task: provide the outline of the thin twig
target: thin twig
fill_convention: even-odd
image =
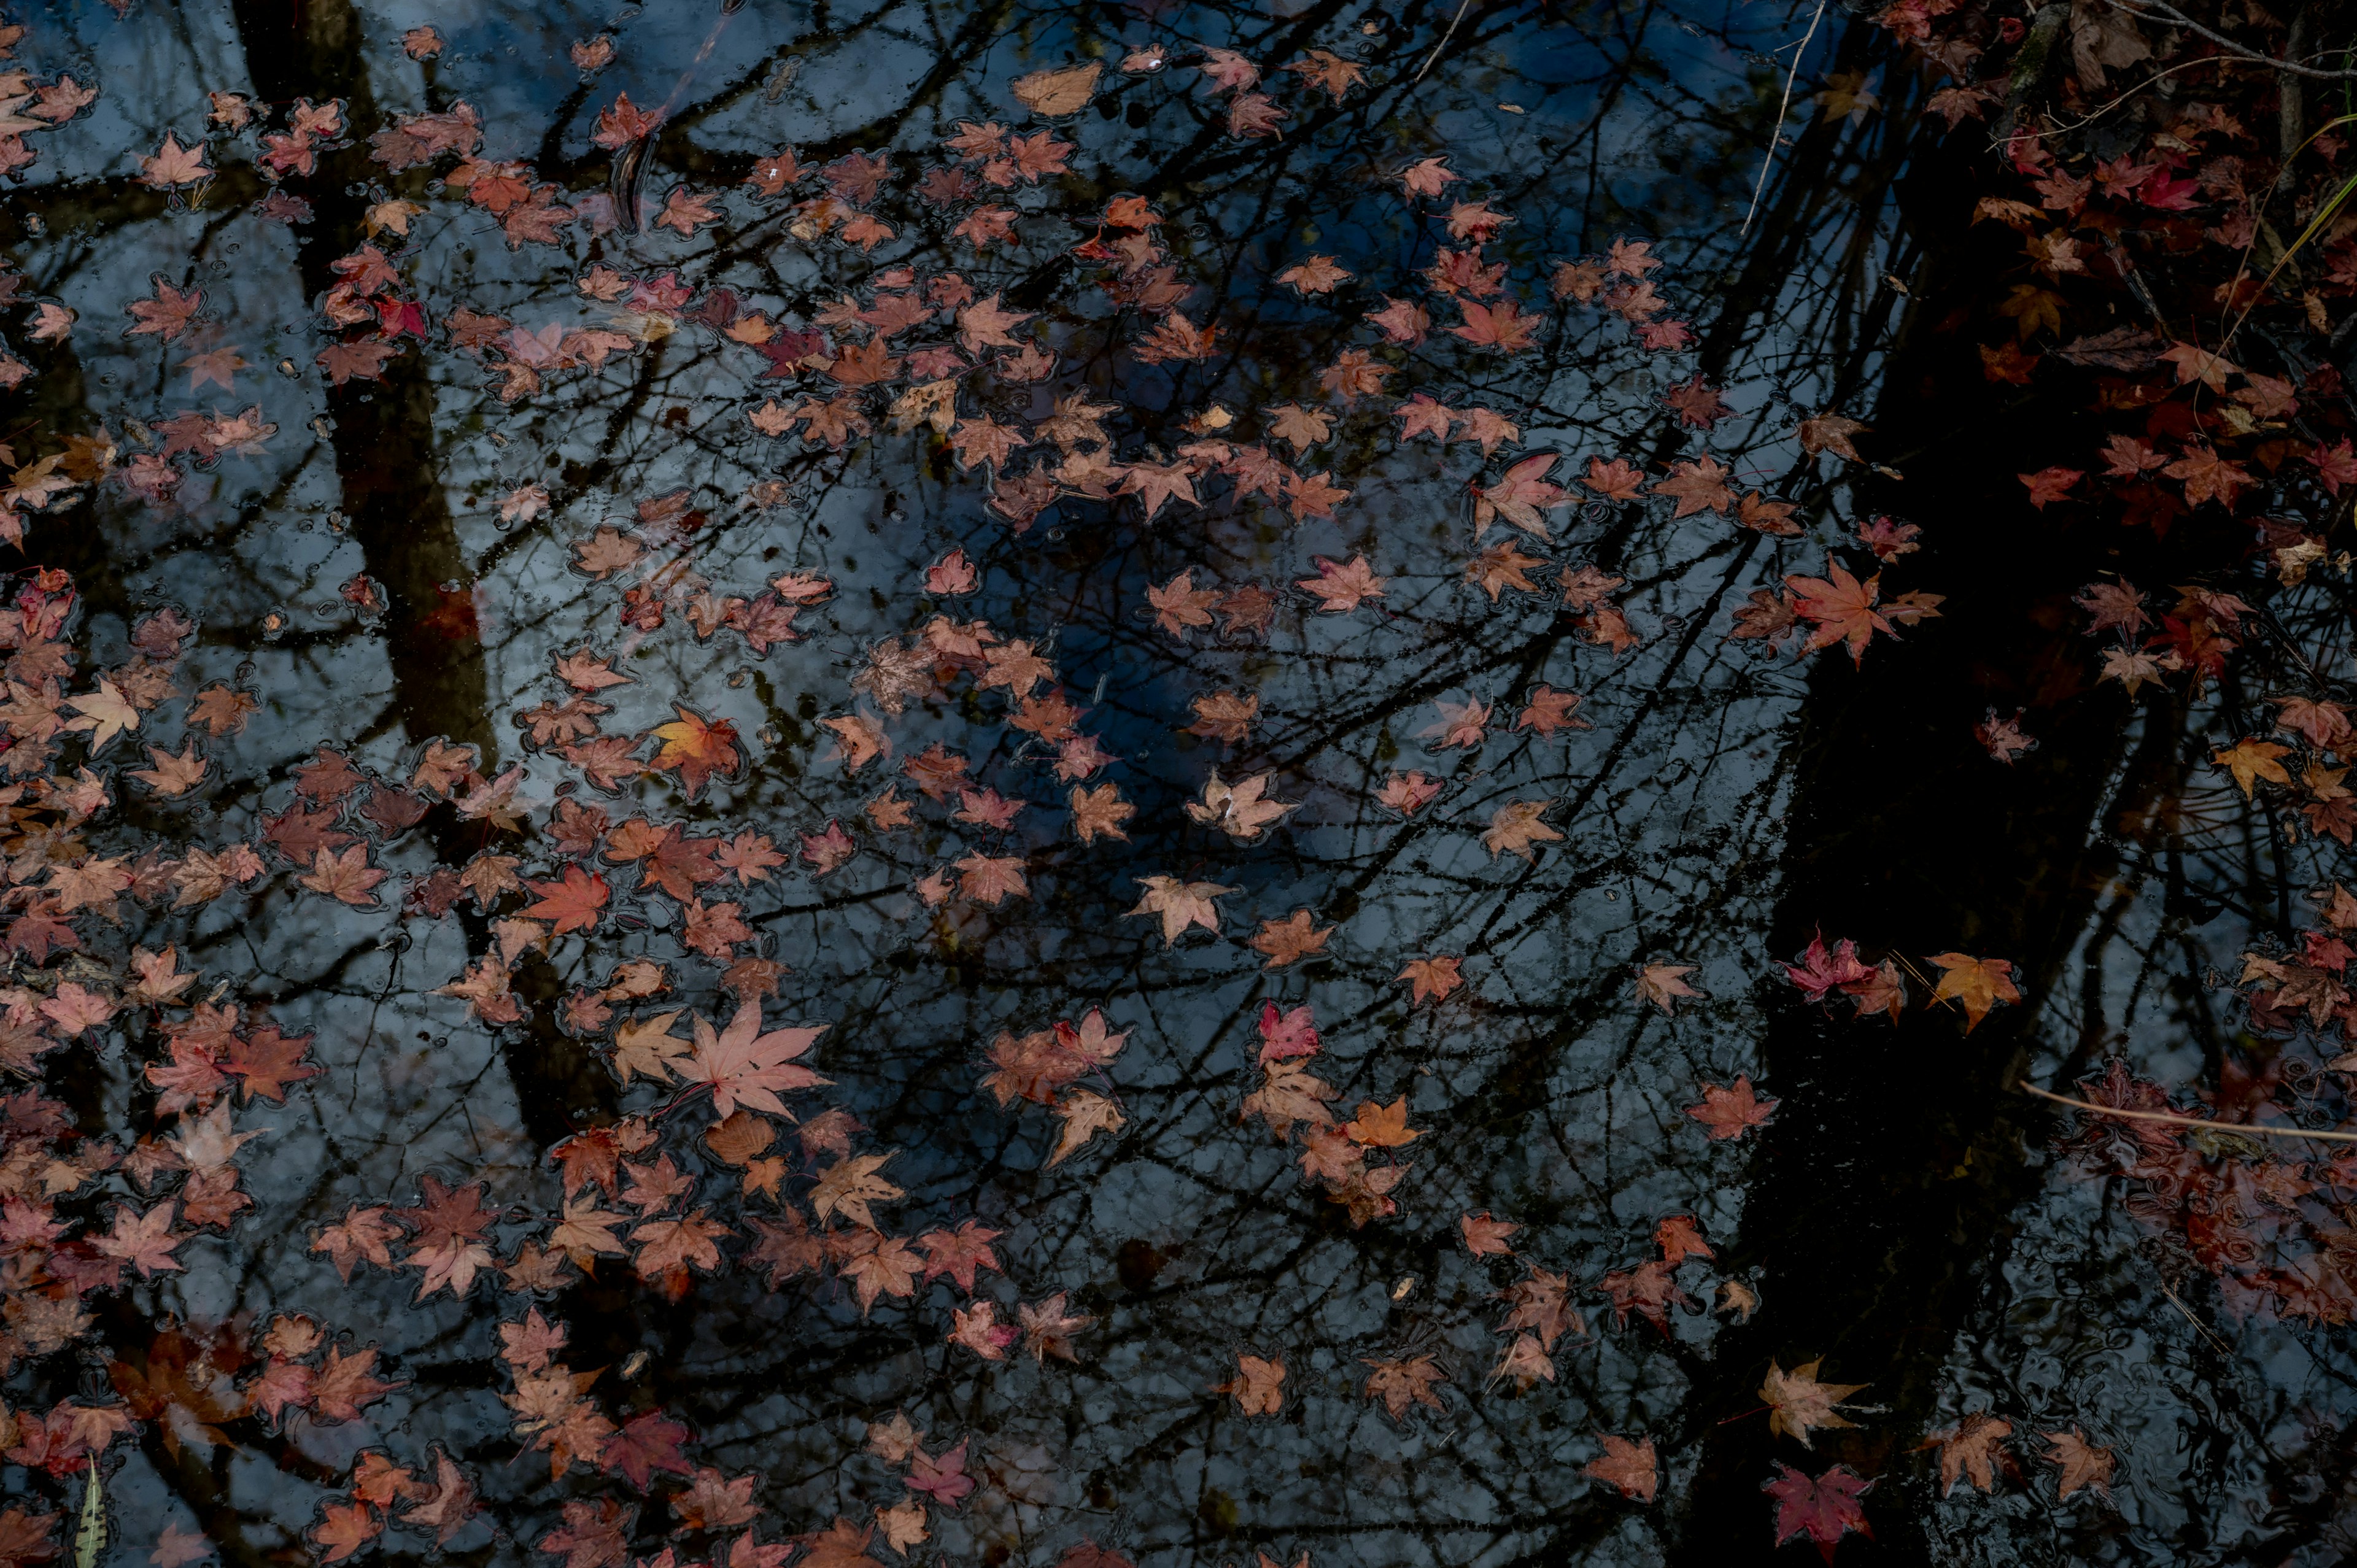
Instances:
[[[1413,81],[1420,81],[1443,52],[1470,5],[1470,0],[1460,0],[1460,4],[1448,27]]]
[[[1789,108],[1797,75],[1806,50],[1822,19],[1827,0],[1819,0],[1809,28],[1797,48],[1784,87],[1778,117],[1771,131],[1771,140],[1740,232],[1746,235],[1756,213],[1769,173],[1774,163],[1776,151],[1782,139],[1782,128]]]
[[[2123,0],[2108,0],[2114,8],[2144,19],[2159,19],[2185,27],[2244,59],[2285,72],[2323,80],[2346,80],[2357,77],[2357,70],[2323,70],[2263,54],[2199,23],[2162,0],[2140,0],[2138,5],[2131,5]]]
[[[2050,124],[2046,134],[2060,135],[2083,128],[2144,92],[2158,81],[2178,71],[2201,66],[2222,63],[2229,57],[2203,57],[2178,63],[2156,71],[2135,86],[2096,108],[2083,118],[2064,124]],[[1988,144],[1988,150],[1994,151],[2006,145],[2005,141],[1993,138]]]
[[[2233,1348],[2203,1323],[2179,1296],[2164,1278],[2157,1281],[2164,1294],[2194,1328],[2211,1341],[2221,1352],[2232,1356]]]
[[[2136,1111],[2102,1105],[2058,1094],[2023,1081],[2016,1087],[2031,1095],[2101,1115],[2194,1128],[2209,1129],[2244,1135],[2304,1138],[2322,1141],[2357,1143],[2357,1132],[2337,1131],[2313,1131],[2300,1128],[2228,1122],[2161,1112]]]

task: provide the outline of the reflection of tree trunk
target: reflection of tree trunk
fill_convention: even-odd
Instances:
[[[2073,383],[2044,374],[2030,396],[1984,381],[1971,335],[1921,312],[1896,345],[1868,443],[1905,465],[1906,481],[1873,497],[1924,527],[1924,548],[1895,572],[1896,585],[1944,593],[1943,618],[1870,648],[1857,668],[1836,649],[1818,655],[1801,731],[1775,950],[1796,953],[1815,931],[1914,960],[1950,950],[2013,961],[2027,1004],[1997,1011],[1967,1038],[1953,1006],[1925,1007],[1925,984],[1900,1025],[1857,1017],[1846,1000],[1812,1007],[1778,976],[1760,1089],[1781,1101],[1755,1140],[1740,1234],[1720,1252],[1723,1268],[1752,1277],[1762,1305],[1750,1325],[1726,1329],[1711,1361],[1689,1364],[1697,1384],[1673,1446],[1699,1450],[1700,1471],[1673,1560],[1694,1564],[1758,1552],[1771,1512],[1759,1489],[1781,1460],[1816,1474],[1839,1460],[1869,1477],[1900,1476],[1928,1462],[1907,1452],[1956,1414],[1937,1405],[1951,1348],[1971,1328],[2006,1251],[2015,1208],[2036,1189],[2007,1085],[2018,1072],[2040,999],[2056,983],[2110,860],[2089,832],[2124,746],[2117,689],[2075,692],[2093,655],[2066,596],[2104,570],[2172,582],[2169,567],[2135,559],[2140,541],[2109,521],[2031,511],[2014,475],[2083,454],[2097,444]],[[1914,239],[1937,261],[1926,297],[1979,301],[1993,258],[1975,253],[1957,154],[1920,159],[1898,204],[1923,220]],[[1818,1433],[1813,1455],[1770,1433],[1764,1414],[1717,1423],[1750,1408],[1770,1358],[1789,1368],[1822,1355],[1828,1379],[1871,1384],[1860,1399],[1887,1408],[1851,1432]],[[2035,703],[2024,723],[2040,746],[2007,768],[1986,756],[1971,734],[1985,707]],[[1896,1559],[1924,1560],[1919,1520],[1869,1501],[1868,1515]]]
[[[434,436],[435,393],[424,356],[414,343],[386,364],[382,382],[353,381],[326,391],[345,517],[371,575],[389,597],[386,637],[399,717],[413,742],[438,734],[479,745],[489,765],[497,751],[480,642],[427,619],[442,603],[441,585],[464,585],[468,569],[443,487]],[[307,300],[316,300],[335,285],[331,263],[364,242],[365,184],[374,174],[364,136],[379,121],[363,62],[361,27],[348,0],[309,0],[292,8],[263,0],[241,0],[234,7],[255,90],[268,102],[343,99],[351,145],[320,157],[317,174],[300,187],[316,217],[299,227],[298,264]]]
[[[355,381],[326,390],[344,514],[367,571],[387,596],[384,633],[393,687],[393,710],[413,743],[438,735],[480,746],[487,770],[496,766],[497,742],[483,650],[468,617],[448,612],[445,585],[465,593],[471,573],[441,480],[435,434],[436,388],[418,344],[386,362],[382,381]],[[331,263],[364,242],[368,182],[382,174],[368,157],[366,135],[382,121],[368,81],[361,23],[349,0],[308,0],[291,8],[270,0],[237,0],[235,11],[256,93],[270,103],[342,99],[350,145],[320,156],[317,173],[299,186],[315,216],[299,229],[298,266],[307,301],[318,299],[338,281]],[[611,1109],[611,1080],[591,1054],[555,1027],[554,1011],[560,987],[545,960],[535,960],[517,977],[516,989],[533,1007],[527,1035],[506,1049],[507,1064],[527,1129],[544,1146],[566,1135],[582,1112]],[[424,824],[443,860],[458,864],[479,847],[479,838],[443,807]],[[487,934],[479,919],[470,930],[471,946],[480,951]]]

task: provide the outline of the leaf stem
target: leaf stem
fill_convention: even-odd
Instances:
[[[2015,1086],[2029,1094],[2104,1116],[2226,1132],[2244,1135],[2304,1138],[2324,1141],[2357,1143],[2357,1131],[2313,1131],[2308,1129],[2229,1122],[2156,1112],[2144,1112],[2104,1106],[2062,1095],[2023,1082]]]

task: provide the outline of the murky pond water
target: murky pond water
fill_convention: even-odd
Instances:
[[[1856,1561],[2322,1563],[2342,1555],[2353,1449],[2333,1149],[2075,1122],[2010,1090],[2130,1071],[2233,1122],[2278,1091],[2322,1124],[2340,1081],[2261,1037],[2318,993],[2235,1002],[2251,943],[2320,974],[2334,842],[2285,833],[2201,761],[2309,658],[2339,660],[2344,574],[2267,611],[2279,660],[2141,706],[2104,683],[2072,596],[2104,571],[2161,585],[2201,561],[2188,539],[2057,530],[2013,477],[2060,458],[2087,415],[1957,369],[1956,317],[1986,239],[1958,196],[1978,152],[1924,107],[1939,84],[1867,21],[1761,6],[931,5],[443,6],[306,1],[17,14],[6,240],[12,578],[5,1115],[0,1563],[329,1562],[895,1563],[1716,1562],[1770,1552],[1793,1473],[1870,1477]],[[1889,638],[1776,607],[1788,576],[1837,598],[1875,568]],[[2040,749],[2002,767],[1972,732],[2025,706]],[[1836,1410],[1760,1391],[1792,1372],[1857,1388]],[[1796,50],[1796,111],[1761,172]],[[76,1536],[97,1473],[106,1534]]]

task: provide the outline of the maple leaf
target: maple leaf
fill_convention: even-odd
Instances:
[[[1627,1315],[1633,1310],[1666,1335],[1669,1331],[1668,1309],[1672,1305],[1694,1305],[1674,1283],[1674,1262],[1656,1261],[1641,1264],[1633,1270],[1607,1273],[1596,1287],[1611,1297],[1617,1323],[1625,1324]]]
[[[1022,1328],[1025,1347],[1034,1357],[1036,1362],[1043,1361],[1046,1355],[1053,1354],[1066,1360],[1078,1360],[1071,1337],[1094,1323],[1092,1316],[1071,1314],[1068,1309],[1068,1293],[1059,1291],[1042,1299],[1036,1306],[1028,1303],[1018,1304],[1017,1314]]]
[[[2089,1444],[2082,1429],[2074,1427],[2069,1431],[2042,1434],[2050,1446],[2044,1458],[2061,1468],[2058,1488],[2058,1497],[2066,1498],[2074,1491],[2086,1487],[2107,1498],[2115,1463],[2112,1450]]]
[[[1125,1124],[1126,1119],[1112,1099],[1086,1089],[1073,1089],[1053,1107],[1062,1124],[1058,1142],[1047,1163],[1051,1167],[1088,1144],[1097,1132],[1116,1133]]]
[[[1760,1099],[1747,1075],[1738,1077],[1730,1089],[1706,1082],[1702,1084],[1703,1103],[1688,1108],[1686,1113],[1706,1125],[1713,1141],[1740,1137],[1748,1129],[1766,1122],[1778,1102],[1775,1099]]]
[[[1720,419],[1733,412],[1721,396],[1722,389],[1708,386],[1698,370],[1690,379],[1674,385],[1662,398],[1662,403],[1677,415],[1681,424],[1690,429],[1708,430]]]
[[[1875,972],[1857,957],[1854,940],[1843,939],[1830,953],[1824,944],[1821,933],[1816,933],[1804,951],[1800,965],[1785,965],[1788,979],[1803,991],[1810,1002],[1823,1002],[1827,992],[1835,988],[1846,989],[1866,981]]]
[[[378,1351],[371,1348],[350,1353],[331,1347],[313,1382],[314,1417],[325,1423],[359,1421],[363,1408],[405,1384],[383,1381],[373,1375]]]
[[[166,342],[175,340],[187,328],[203,304],[205,295],[201,289],[191,289],[184,293],[167,283],[160,273],[151,277],[155,298],[131,301],[125,308],[135,323],[126,329],[126,335],[158,335]]]
[[[1707,510],[1723,517],[1736,500],[1726,481],[1729,471],[1706,456],[1695,461],[1674,463],[1667,478],[1656,482],[1652,488],[1654,493],[1674,497],[1674,521]]]
[[[1365,1101],[1359,1105],[1355,1118],[1344,1126],[1343,1131],[1352,1141],[1364,1146],[1388,1148],[1404,1146],[1423,1133],[1406,1126],[1407,1099],[1403,1096],[1387,1107]]]
[[[2084,476],[2083,472],[2059,466],[2052,466],[2033,473],[2025,473],[2016,476],[2028,490],[2028,499],[2033,507],[2041,510],[2050,503],[2064,499],[2068,493]]]
[[[555,934],[594,929],[609,897],[609,887],[601,876],[586,873],[577,865],[567,865],[560,881],[531,881],[527,884],[538,900],[523,908],[522,918],[554,920]]]
[[[2011,977],[2012,964],[2007,960],[1975,959],[1957,951],[1932,955],[1931,961],[1945,970],[1935,991],[1934,1000],[1954,999],[1962,1003],[1967,1017],[1967,1036],[1997,1003],[2018,1004],[2022,998]]]
[[[1296,910],[1284,921],[1265,918],[1259,930],[1246,945],[1265,956],[1265,969],[1281,968],[1310,955],[1321,953],[1337,927],[1317,928],[1312,912],[1306,908]]]
[[[1641,1502],[1652,1502],[1657,1489],[1657,1461],[1651,1438],[1631,1440],[1609,1434],[1598,1434],[1606,1453],[1584,1467],[1583,1474],[1618,1488],[1623,1495]]]
[[[651,733],[662,746],[651,765],[658,770],[678,770],[690,800],[714,774],[733,775],[741,764],[735,725],[725,720],[706,721],[685,707],[674,703],[676,721],[655,727]]]
[[[1835,1546],[1846,1533],[1853,1530],[1874,1539],[1859,1501],[1875,1483],[1837,1464],[1816,1479],[1780,1461],[1780,1476],[1763,1484],[1762,1488],[1777,1501],[1774,1545],[1804,1534],[1817,1547],[1827,1564],[1834,1561]]]
[[[1018,855],[1000,857],[968,854],[952,863],[960,872],[959,896],[994,908],[1009,897],[1028,897],[1024,858]]]
[[[103,1256],[118,1259],[138,1269],[142,1278],[150,1278],[159,1273],[182,1271],[185,1266],[171,1255],[178,1245],[190,1238],[185,1233],[175,1237],[171,1229],[178,1210],[170,1199],[152,1207],[144,1216],[124,1203],[114,1205],[112,1230],[106,1235],[91,1237],[91,1245]]]
[[[1429,157],[1404,169],[1398,177],[1407,195],[1440,198],[1448,183],[1458,181],[1464,177],[1448,169],[1445,157]]]
[[[918,1237],[918,1244],[925,1250],[924,1280],[947,1276],[970,1295],[974,1292],[976,1272],[980,1269],[998,1270],[1000,1264],[989,1244],[1003,1233],[970,1219],[961,1222],[955,1231],[935,1230]]]
[[[1993,1465],[2001,1462],[2011,1467],[2010,1459],[1998,1444],[2013,1430],[2009,1423],[1981,1412],[1966,1415],[1957,1426],[1931,1434],[1922,1447],[1939,1447],[1943,1497],[1949,1496],[1960,1477],[1969,1477],[1973,1485],[1986,1493],[1996,1489]]]
[[[1665,1217],[1656,1228],[1655,1240],[1663,1254],[1663,1262],[1674,1270],[1687,1257],[1711,1258],[1714,1251],[1700,1237],[1696,1222],[1692,1216],[1680,1214]]]
[[[571,1500],[562,1503],[563,1527],[542,1537],[536,1546],[540,1552],[565,1556],[564,1568],[619,1568],[630,1560],[629,1539],[638,1510],[608,1497],[589,1501]],[[652,1472],[640,1466],[632,1477],[642,1492]],[[681,1461],[675,1468],[682,1474],[691,1474],[693,1468]]]
[[[1232,1393],[1243,1415],[1276,1414],[1284,1405],[1282,1386],[1286,1370],[1283,1358],[1264,1358],[1239,1352],[1237,1378],[1213,1386],[1212,1392]]]
[[[1089,102],[1103,69],[1099,63],[1037,71],[1013,81],[1009,90],[1025,106],[1042,118],[1058,118],[1076,113]]]
[[[1545,565],[1545,558],[1522,553],[1510,540],[1482,549],[1466,566],[1465,582],[1481,588],[1493,605],[1504,590],[1536,591],[1538,585],[1527,575],[1530,568]]]
[[[1361,1363],[1374,1369],[1364,1388],[1364,1397],[1371,1401],[1380,1401],[1394,1422],[1404,1422],[1412,1406],[1419,1404],[1446,1412],[1447,1406],[1435,1391],[1436,1384],[1450,1381],[1431,1354],[1425,1354],[1396,1359],[1361,1359]]]
[[[1000,306],[1001,293],[995,292],[986,298],[966,306],[956,313],[960,342],[968,354],[978,354],[983,349],[997,347],[1019,349],[1022,345],[1007,334],[1009,329],[1032,317],[1032,313],[1008,312]]]
[[[1975,738],[1996,760],[2009,766],[2016,756],[2036,747],[2038,742],[2020,729],[2021,709],[2010,719],[2000,719],[1992,706],[1987,710],[1986,719],[1975,728]]]
[[[1667,1014],[1674,1015],[1674,999],[1681,997],[1698,997],[1704,994],[1689,986],[1683,977],[1694,972],[1695,966],[1684,965],[1655,964],[1639,967],[1637,983],[1641,994]]]
[[[1499,516],[1541,539],[1549,538],[1550,531],[1542,512],[1569,503],[1570,497],[1559,487],[1548,481],[1545,477],[1563,456],[1557,453],[1540,453],[1514,464],[1493,487],[1476,486],[1476,538]]]
[[[94,755],[117,735],[137,730],[140,721],[138,710],[130,703],[113,681],[102,678],[95,692],[64,701],[63,705],[81,716],[62,725],[64,731],[89,733],[88,751]]]
[[[1191,507],[1200,504],[1193,489],[1194,469],[1183,461],[1166,465],[1137,462],[1126,466],[1118,493],[1138,495],[1145,509],[1145,520],[1151,523],[1167,501],[1175,499]]]
[[[202,779],[209,766],[206,758],[197,751],[195,741],[191,737],[177,756],[154,746],[146,747],[153,766],[146,769],[130,770],[128,776],[144,783],[157,796],[169,799],[184,794]]]
[[[377,908],[380,900],[371,890],[391,874],[368,864],[368,844],[356,843],[339,854],[324,846],[316,851],[312,871],[297,879],[301,886],[357,908]]]
[[[641,1280],[653,1281],[692,1269],[711,1272],[721,1264],[716,1241],[730,1233],[727,1225],[712,1220],[699,1208],[675,1219],[656,1219],[639,1225],[631,1231],[630,1240],[640,1248],[632,1263]]]
[[[372,381],[381,380],[384,364],[398,352],[397,345],[385,339],[358,339],[333,343],[316,356],[316,362],[326,371],[334,385],[341,386],[353,380]]]
[[[1792,594],[1792,610],[1798,618],[1813,623],[1806,646],[1813,650],[1846,641],[1855,663],[1862,660],[1862,653],[1875,630],[1895,636],[1895,628],[1875,608],[1878,596],[1878,575],[1861,584],[1839,564],[1833,564],[1829,579],[1788,575],[1784,581]]]
[[[1495,1219],[1485,1210],[1478,1214],[1468,1214],[1460,1217],[1460,1229],[1467,1250],[1475,1257],[1512,1255],[1514,1250],[1507,1244],[1506,1238],[1521,1228],[1516,1224]]]
[[[1388,343],[1415,348],[1425,340],[1432,324],[1429,314],[1415,303],[1387,296],[1384,309],[1364,313],[1364,318],[1376,327]],[[1406,440],[1424,429],[1446,442],[1454,415],[1426,394],[1419,393],[1398,412],[1409,423],[1401,438]],[[1418,412],[1419,399],[1425,412]]]
[[[199,692],[189,705],[186,721],[191,725],[203,725],[215,737],[240,733],[244,727],[250,714],[259,709],[259,701],[250,693],[224,684],[216,683]]]
[[[1221,779],[1215,768],[1206,785],[1202,800],[1186,802],[1187,814],[1199,823],[1219,827],[1239,842],[1250,842],[1299,807],[1297,802],[1283,802],[1265,795],[1275,775],[1267,772],[1244,779],[1232,786]]]
[[[1137,906],[1126,913],[1130,916],[1150,915],[1159,917],[1167,946],[1174,946],[1180,936],[1192,926],[1199,925],[1217,935],[1220,929],[1220,916],[1213,899],[1239,890],[1232,887],[1164,875],[1134,878],[1146,891]]]
[[[148,1558],[152,1568],[183,1568],[211,1554],[214,1549],[206,1536],[199,1530],[184,1530],[175,1524],[165,1527]],[[30,1560],[23,1553],[9,1553],[19,1563]]]
[[[1336,1098],[1336,1090],[1293,1062],[1281,1060],[1268,1065],[1262,1087],[1244,1099],[1240,1107],[1240,1121],[1259,1114],[1280,1141],[1288,1139],[1292,1126],[1305,1122],[1315,1128],[1331,1127],[1332,1119],[1324,1103]]]
[[[178,186],[198,184],[212,177],[213,171],[204,163],[202,143],[189,147],[182,147],[168,130],[156,154],[140,161],[140,180],[154,189],[167,192]]]
[[[1556,802],[1551,799],[1513,801],[1499,809],[1480,839],[1494,861],[1501,853],[1511,853],[1529,863],[1534,859],[1534,847],[1538,843],[1562,840],[1566,835],[1540,819]]]
[[[794,1063],[829,1026],[789,1027],[763,1034],[759,1000],[741,1002],[726,1030],[716,1032],[699,1013],[693,1017],[694,1037],[692,1057],[673,1064],[683,1082],[711,1085],[716,1119],[725,1119],[741,1103],[759,1111],[789,1115],[778,1093],[829,1083],[810,1069]]]
[[[1795,431],[1804,452],[1813,456],[1826,450],[1853,462],[1863,461],[1849,438],[1853,435],[1866,431],[1869,426],[1841,415],[1826,414],[1802,420]]]
[[[1494,348],[1510,355],[1528,349],[1542,317],[1521,312],[1518,303],[1509,295],[1490,306],[1469,299],[1461,303],[1465,322],[1449,329],[1453,334],[1476,346]]]
[[[693,1477],[695,1468],[682,1453],[682,1445],[691,1438],[689,1428],[656,1411],[648,1411],[625,1423],[608,1443],[597,1459],[601,1468],[627,1478],[635,1489],[645,1493],[654,1473],[661,1471]]]
[[[813,1215],[823,1222],[837,1212],[866,1230],[878,1230],[869,1207],[872,1201],[887,1201],[905,1196],[902,1189],[876,1174],[893,1155],[890,1152],[841,1159],[819,1173],[818,1181],[810,1195]]]
[[[2258,780],[2289,785],[2290,778],[2278,758],[2289,755],[2292,748],[2275,743],[2246,737],[2229,748],[2213,753],[2213,764],[2225,768],[2249,799]]]
[[[1428,997],[1440,1001],[1464,983],[1460,972],[1461,959],[1450,955],[1409,961],[1395,979],[1408,981],[1412,987],[1411,1002],[1420,1002]]]
[[[323,1505],[320,1520],[305,1533],[320,1550],[319,1561],[325,1564],[344,1561],[382,1531],[382,1520],[364,1504],[329,1501]]]
[[[1282,1013],[1275,1002],[1265,1003],[1257,1026],[1263,1042],[1258,1054],[1258,1064],[1265,1067],[1273,1061],[1315,1055],[1320,1043],[1310,1006],[1301,1005]]]
[[[1193,588],[1190,568],[1180,571],[1168,584],[1159,587],[1148,585],[1147,598],[1156,612],[1157,624],[1174,637],[1183,637],[1186,628],[1211,625],[1211,605],[1219,597],[1217,590]]]
[[[1108,783],[1095,788],[1074,786],[1068,798],[1073,830],[1084,843],[1092,843],[1101,833],[1126,842],[1128,837],[1123,825],[1136,813],[1135,806],[1123,800],[1115,784]]]
[[[1817,1358],[1786,1373],[1773,1359],[1758,1396],[1770,1409],[1771,1433],[1787,1434],[1811,1447],[1811,1432],[1816,1428],[1846,1428],[1857,1425],[1836,1412],[1847,1396],[1863,1389],[1867,1385],[1840,1385],[1819,1381],[1814,1375],[1823,1359]]]
[[[1322,556],[1312,557],[1318,575],[1298,580],[1297,585],[1318,596],[1321,602],[1318,607],[1322,613],[1341,614],[1352,612],[1368,598],[1383,596],[1388,580],[1373,575],[1365,556],[1361,553],[1344,564]]]

